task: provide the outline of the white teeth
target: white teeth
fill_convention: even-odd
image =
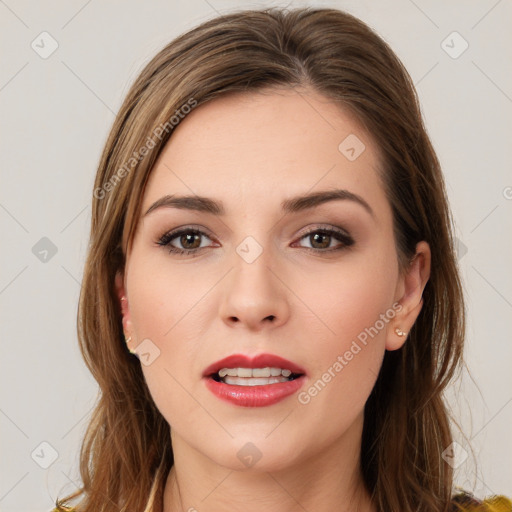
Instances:
[[[253,375],[253,370],[250,368],[237,368],[238,377],[252,377]]]
[[[218,373],[219,377],[224,378],[228,376],[231,377],[250,378],[251,377],[262,378],[277,377],[281,376],[285,377],[289,377],[292,373],[289,369],[283,369],[272,367],[266,367],[264,368],[224,368],[220,369]]]
[[[237,376],[238,374],[238,373],[237,369],[233,369],[223,368],[218,373],[220,377],[225,377],[226,375],[233,376]]]
[[[271,372],[269,367],[265,367],[267,368],[256,368],[252,369],[252,377],[269,377],[271,376]]]
[[[282,376],[278,377],[256,378],[230,377],[228,376],[224,378],[223,382],[230,385],[250,386],[254,386],[272,384],[286,382],[290,379]]]
[[[273,367],[267,367],[263,368],[223,368],[218,371],[218,375],[223,383],[231,385],[252,386],[264,385],[285,382],[289,381],[292,373],[290,369],[284,369]]]

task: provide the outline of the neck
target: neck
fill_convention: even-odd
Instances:
[[[296,463],[278,470],[270,470],[251,468],[242,471],[220,465],[191,447],[178,434],[172,433],[174,464],[168,475],[164,492],[163,512],[225,512],[235,510],[277,512],[313,511],[318,512],[376,512],[364,485],[359,462],[362,422],[362,416],[343,436],[335,440],[319,453],[298,459]]]

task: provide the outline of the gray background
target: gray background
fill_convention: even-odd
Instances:
[[[1,339],[2,345],[0,403],[1,454],[0,511],[49,511],[57,493],[71,492],[78,481],[78,449],[98,390],[81,358],[76,339],[76,310],[88,237],[93,179],[106,136],[129,85],[147,60],[176,35],[213,16],[241,7],[250,8],[286,3],[201,0],[180,3],[154,0],[148,2],[83,0],[37,2],[0,0],[2,64],[0,69],[1,147],[0,219],[2,230],[0,273]],[[452,411],[475,451],[464,461],[468,441],[457,435],[460,448],[455,449],[456,482],[482,496],[494,493],[512,494],[512,467],[512,384],[510,331],[512,327],[512,174],[509,168],[512,160],[512,50],[510,28],[512,9],[511,0],[453,1],[397,0],[373,1],[308,2],[345,9],[367,22],[391,45],[408,69],[418,89],[426,124],[444,170],[459,241],[459,255],[468,306],[467,364],[472,377],[466,372],[448,391]],[[40,54],[50,50],[52,41],[45,31],[58,43],[58,48],[45,59]],[[289,2],[289,6],[302,6],[304,2]]]

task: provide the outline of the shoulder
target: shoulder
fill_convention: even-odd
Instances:
[[[452,512],[512,512],[512,501],[508,497],[501,495],[494,495],[482,500],[478,500],[475,496],[467,492],[462,492],[452,497]]]

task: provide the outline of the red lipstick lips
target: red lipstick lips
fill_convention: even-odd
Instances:
[[[239,406],[248,407],[260,407],[274,404],[296,392],[304,383],[306,379],[306,373],[304,369],[289,360],[270,354],[260,354],[252,358],[242,354],[234,354],[212,364],[204,370],[203,377],[207,388],[220,399]],[[268,384],[254,385],[243,385],[229,384],[219,379],[218,372],[224,368],[234,369],[239,368],[266,368],[268,367],[291,371],[290,380]]]

